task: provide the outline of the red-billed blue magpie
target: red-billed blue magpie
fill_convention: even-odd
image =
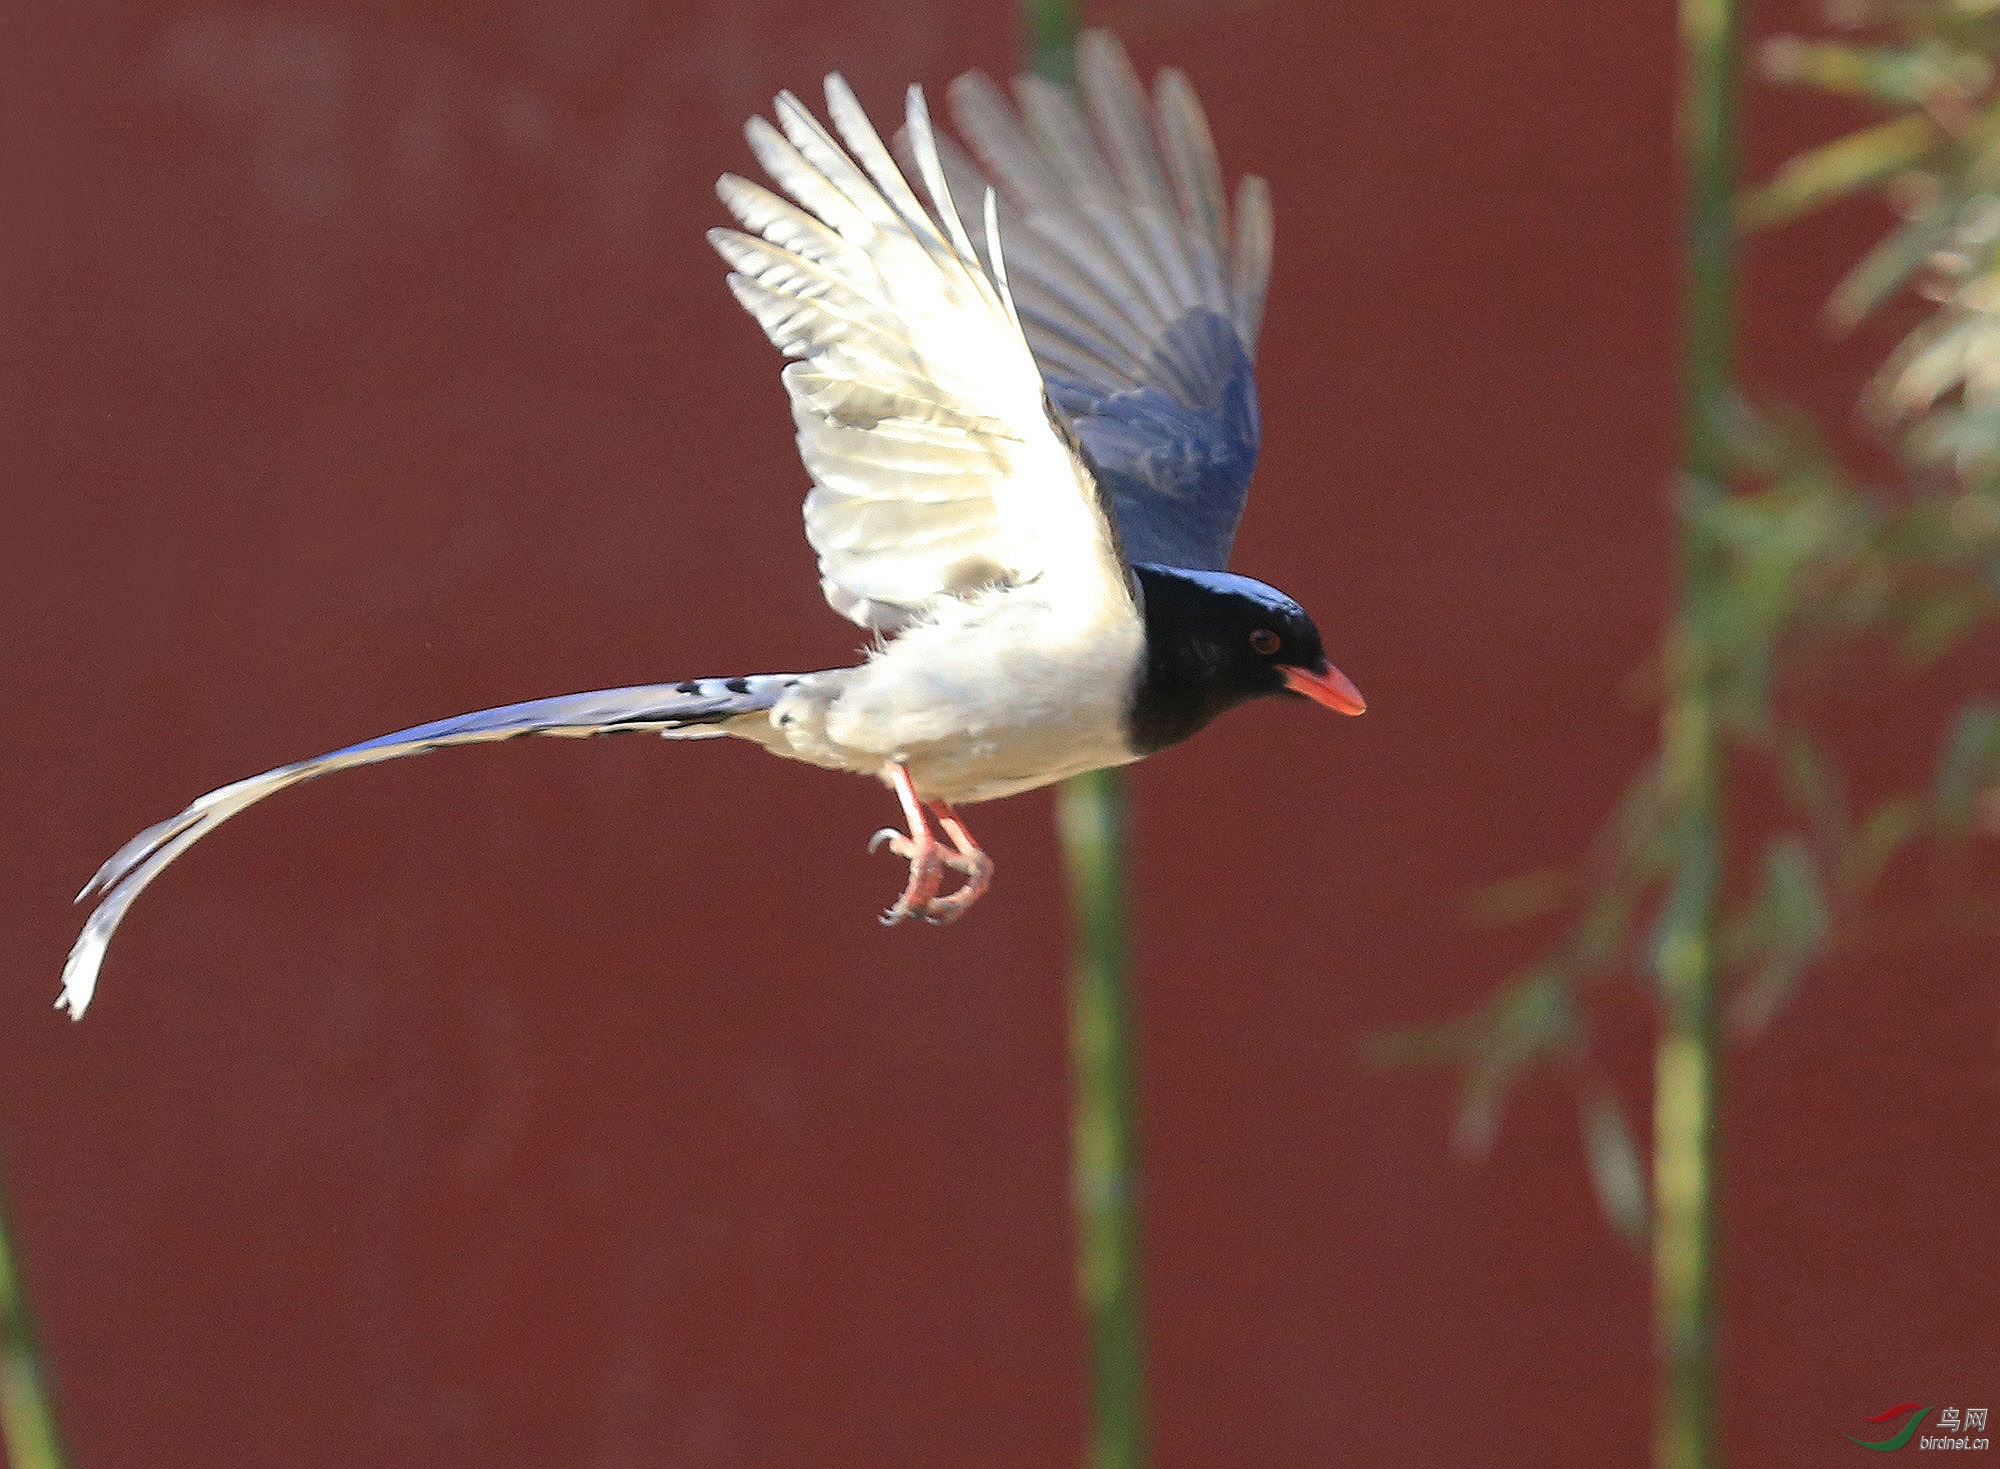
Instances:
[[[1313,621],[1284,593],[1224,569],[1258,450],[1259,422],[1252,362],[1269,276],[1274,226],[1265,182],[1245,177],[1228,203],[1206,121],[1184,74],[1165,70],[1149,100],[1115,40],[1092,31],[1077,46],[1077,92],[1025,75],[1009,97],[978,72],[953,82],[948,97],[964,148],[934,133],[920,88],[910,89],[901,152],[924,189],[920,197],[839,76],[825,83],[831,133],[789,92],[746,129],[751,149],[781,194],[726,174],[718,194],[743,229],[711,231],[736,297],[790,361],[782,373],[811,485],[804,518],[830,605],[877,636],[859,667],[695,680],[539,699],[416,726],[222,787],[124,845],[83,890],[100,900],[67,960],[59,1006],[82,1016],[113,932],[137,893],[195,841],[260,799],[316,775],[447,746],[517,737],[648,730],[674,739],[734,735],[790,758],[882,779],[898,795],[906,827],[876,834],[910,864],[907,885],[883,920],[951,921],[986,891],[993,869],[955,809],[1135,760],[1191,735],[1224,710],[1259,695],[1293,693],[1351,715],[1365,708],[1357,689],[1328,662]]]

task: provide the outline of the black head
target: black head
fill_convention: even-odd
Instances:
[[[1298,604],[1267,584],[1229,573],[1137,564],[1133,567],[1143,596],[1147,655],[1130,718],[1130,735],[1135,750],[1145,755],[1192,735],[1223,711],[1255,697],[1287,693],[1307,697],[1344,713],[1358,714],[1366,707],[1351,683],[1327,662],[1316,627]]]

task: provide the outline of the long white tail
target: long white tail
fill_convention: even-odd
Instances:
[[[79,1020],[92,999],[104,953],[121,919],[137,895],[179,855],[231,817],[284,788],[328,772],[422,753],[445,746],[503,740],[528,735],[579,737],[623,731],[649,731],[671,738],[700,738],[726,734],[726,721],[771,708],[783,693],[809,675],[774,674],[603,690],[529,701],[465,714],[395,732],[227,785],[199,798],[182,812],[136,835],[103,865],[78,896],[78,901],[102,894],[66,961],[57,1006]]]

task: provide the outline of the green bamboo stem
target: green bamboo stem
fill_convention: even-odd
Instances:
[[[1092,1469],[1142,1469],[1146,1459],[1135,1014],[1129,986],[1125,876],[1126,799],[1123,778],[1117,771],[1098,771],[1070,780],[1058,794],[1059,827],[1071,897],[1073,944],[1070,1028],[1073,1082],[1073,1207],[1075,1212],[1077,1289],[1089,1339],[1089,1464]],[[1072,82],[1077,19],[1071,0],[1020,0],[1028,62],[1038,73],[1065,84]]]
[[[10,1469],[63,1469],[64,1462],[54,1416],[38,1363],[32,1324],[15,1265],[9,1234],[4,1199],[0,1199],[0,1437]]]
[[[1075,1094],[1073,1128],[1073,1195],[1077,1234],[1077,1288],[1090,1336],[1090,1464],[1093,1469],[1139,1469],[1145,1460],[1145,1433],[1134,1006],[1129,988],[1124,888],[1125,800],[1122,777],[1114,771],[1098,771],[1066,782],[1059,795],[1059,821],[1074,914],[1071,1044]]]
[[[1681,138],[1687,194],[1682,350],[1684,515],[1668,649],[1668,688],[1662,728],[1663,776],[1675,815],[1676,876],[1659,927],[1654,958],[1662,1005],[1662,1026],[1655,1059],[1653,1276],[1658,1395],[1653,1448],[1656,1469],[1715,1469],[1722,1463],[1716,1425],[1716,1213],[1720,1068],[1718,937],[1726,782],[1717,712],[1719,650],[1711,618],[1725,593],[1725,554],[1699,510],[1727,492],[1731,465],[1724,420],[1733,388],[1737,102],[1741,47],[1739,0],[1681,0],[1682,78]]]
[[[1079,27],[1073,0],[1019,0],[1026,41],[1026,60],[1030,68],[1043,76],[1066,85],[1074,83],[1074,43]]]

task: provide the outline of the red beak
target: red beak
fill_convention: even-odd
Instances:
[[[1327,665],[1317,672],[1294,666],[1283,667],[1280,674],[1288,688],[1338,712],[1349,715],[1361,715],[1368,706],[1354,683],[1337,669]]]

